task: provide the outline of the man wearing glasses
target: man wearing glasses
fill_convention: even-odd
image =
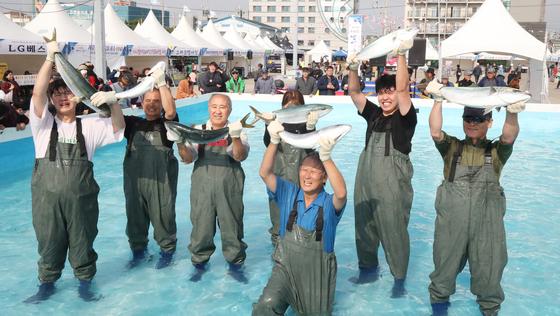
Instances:
[[[405,54],[412,46],[412,41],[405,41],[394,53],[398,53],[397,75],[384,75],[376,79],[377,105],[367,99],[361,91],[358,73],[359,63],[351,59],[349,78],[349,94],[360,115],[367,121],[366,140],[365,147],[360,156],[356,177],[354,197],[356,242],[359,265],[359,276],[350,280],[355,283],[367,283],[376,281],[379,277],[378,247],[382,244],[394,282],[391,297],[401,297],[406,293],[404,286],[409,260],[409,238],[407,229],[413,195],[411,181],[413,170],[409,157],[411,142],[417,122],[417,115],[410,98],[409,89],[409,78]]]
[[[501,135],[498,140],[487,140],[487,133],[492,124],[492,112],[484,114],[484,109],[465,107],[463,114],[463,128],[466,137],[462,141],[442,131],[442,97],[439,91],[441,85],[433,81],[426,89],[436,100],[429,117],[430,133],[444,161],[444,180],[438,188],[435,205],[437,212],[433,250],[435,270],[430,276],[431,282],[429,289],[433,315],[446,315],[449,304],[449,296],[455,292],[455,281],[457,276],[463,269],[468,259],[471,275],[471,292],[477,296],[477,301],[483,315],[497,315],[504,297],[500,283],[507,260],[506,240],[503,218],[506,207],[505,195],[499,181],[502,168],[512,153],[513,144],[519,133],[517,114],[525,109],[525,103],[518,103],[507,106],[507,112]]]

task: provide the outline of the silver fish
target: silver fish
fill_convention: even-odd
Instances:
[[[77,97],[87,106],[91,109],[99,113],[100,117],[109,117],[111,113],[109,105],[103,103],[100,107],[96,107],[91,104],[90,99],[93,94],[97,92],[73,65],[69,63],[61,53],[55,53],[55,64],[58,72],[72,93]],[[44,38],[46,42],[56,42],[56,28],[51,39]]]
[[[323,128],[310,133],[302,134],[296,134],[283,131],[279,133],[279,134],[283,141],[295,147],[305,149],[315,149],[319,147],[319,139],[324,136],[335,139],[337,141],[339,140],[351,130],[351,125],[343,124],[334,125]]]
[[[398,48],[402,42],[409,41],[413,40],[419,30],[415,28],[408,30],[401,29],[388,34],[378,39],[372,43],[365,47],[354,57],[358,60],[366,60],[379,57],[384,56],[390,53]]]
[[[155,79],[150,76],[146,76],[141,82],[131,89],[120,92],[115,94],[115,98],[122,99],[128,98],[127,99],[138,97],[143,95],[147,92],[153,90],[155,83]],[[165,62],[160,61],[150,69],[150,73],[151,72],[156,69],[160,69],[165,71]]]
[[[454,103],[469,107],[485,109],[485,114],[490,112],[495,108],[521,102],[527,102],[531,97],[530,93],[516,89],[507,87],[443,87],[440,91],[443,97],[447,100]]]
[[[274,111],[270,113],[263,113],[259,112],[255,107],[250,106],[256,117],[263,120],[268,123],[275,119],[282,123],[294,124],[307,122],[307,117],[310,112],[318,112],[319,117],[323,117],[331,111],[332,111],[332,106],[325,104],[306,104],[308,105],[293,106],[286,108]]]
[[[179,138],[181,143],[189,142],[193,144],[205,144],[217,141],[224,138],[229,132],[229,127],[225,127],[220,129],[214,130],[204,130],[191,127],[185,125],[178,122],[172,121],[165,121],[164,124],[168,132],[172,133],[178,136],[177,138]],[[250,115],[249,113],[241,119],[241,123],[243,127],[248,128],[254,127],[253,125],[245,123]]]

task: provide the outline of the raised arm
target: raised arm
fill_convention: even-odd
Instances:
[[[265,151],[261,165],[260,169],[259,174],[263,180],[268,189],[272,192],[276,192],[276,176],[273,171],[274,162],[276,154],[278,143],[280,143],[280,138],[279,133],[284,130],[282,124],[277,121],[272,121],[267,128],[269,132],[270,136],[270,143]]]
[[[442,106],[443,98],[440,91],[443,85],[436,82],[436,80],[432,80],[426,88],[426,92],[430,94],[434,97],[434,104],[430,113],[429,119],[430,133],[433,139],[437,142],[439,142],[443,140],[444,135],[442,131]]]
[[[342,175],[331,158],[331,153],[333,148],[336,143],[335,139],[322,137],[319,141],[320,147],[319,152],[319,156],[324,166],[330,183],[333,189],[333,204],[336,210],[340,212],[346,204],[347,198],[347,191],[345,181]]]
[[[507,106],[507,112],[506,117],[502,131],[502,134],[500,138],[501,143],[506,144],[513,144],[518,136],[520,128],[518,122],[518,113],[525,109],[525,103],[521,102]]]
[[[248,155],[248,149],[243,143],[241,139],[241,134],[243,127],[241,122],[237,121],[228,125],[229,129],[229,134],[232,139],[232,158],[235,160],[240,162],[246,159]]]
[[[399,49],[397,65],[396,84],[397,101],[398,101],[399,110],[402,116],[405,116],[411,108],[411,104],[412,106],[409,90],[409,82],[408,69],[405,55],[406,51],[403,52]]]
[[[359,61],[353,60],[351,58],[351,62],[349,66],[348,81],[348,92],[353,102],[359,113],[362,113],[365,106],[367,100],[365,96],[361,91],[360,82],[358,71],[360,65]]]
[[[55,53],[60,52],[58,47],[58,43],[54,39],[46,42],[47,55],[46,59],[39,71],[37,77],[33,90],[32,99],[34,107],[35,115],[40,118],[42,118],[44,107],[48,97],[47,92],[51,76],[52,70],[54,63]]]
[[[92,95],[90,99],[92,106],[99,107],[104,104],[107,104],[111,106],[111,117],[114,134],[115,133],[125,128],[125,123],[123,113],[120,105],[117,100],[115,91],[110,91],[106,92],[100,91]]]

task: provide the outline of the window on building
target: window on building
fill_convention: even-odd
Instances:
[[[297,29],[298,33],[304,33],[304,27],[298,27],[298,31]]]
[[[267,6],[267,12],[276,12],[276,6]]]
[[[267,18],[267,22],[272,23],[276,22],[275,21],[275,17],[273,16],[268,16]]]
[[[298,12],[305,12],[305,7],[303,6],[298,6]]]
[[[309,12],[316,12],[316,6],[309,6],[308,9]]]
[[[330,33],[330,28],[326,27],[324,30],[325,33]]]
[[[310,34],[314,34],[315,32],[315,28],[313,27],[308,27],[308,33]]]
[[[314,46],[315,45],[314,40],[310,40],[309,42],[308,40],[308,46]]]
[[[290,12],[290,6],[281,6],[281,12]]]
[[[285,23],[289,23],[290,21],[290,17],[283,16],[282,18],[281,16],[281,22]]]
[[[303,46],[304,44],[304,40],[298,40],[297,43],[298,46]]]
[[[298,16],[298,23],[304,23],[305,22],[305,18],[303,17]]]
[[[332,6],[325,6],[324,9],[325,12],[332,12]]]
[[[315,17],[308,17],[308,22],[311,23],[315,23]]]
[[[262,7],[260,6],[253,6],[253,12],[262,12]]]
[[[330,47],[331,41],[329,40],[324,40],[324,42],[326,45],[326,46]]]
[[[288,27],[281,27],[281,32],[286,33],[290,32],[290,28]]]
[[[253,19],[253,21],[260,22],[262,22],[262,20],[260,16],[255,16],[251,19]]]

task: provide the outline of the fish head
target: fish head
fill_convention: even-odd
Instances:
[[[334,128],[335,134],[334,132],[335,137],[334,137],[337,142],[349,132],[350,132],[351,128],[352,128],[351,125],[345,124],[338,124],[340,125],[335,125],[335,130]]]
[[[325,104],[314,104],[312,105],[311,106],[311,111],[317,112],[319,115],[319,117],[322,117],[331,112],[333,108],[331,105]]]

